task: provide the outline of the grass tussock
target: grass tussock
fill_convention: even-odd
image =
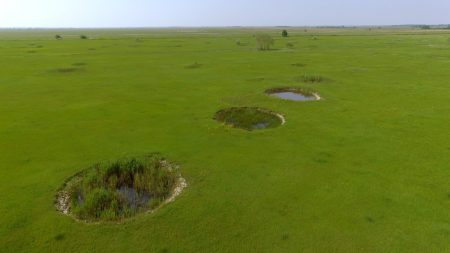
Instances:
[[[77,63],[73,63],[72,66],[77,66],[78,67],[85,66],[88,64],[84,62],[75,62]]]
[[[78,218],[84,220],[117,220],[132,216],[143,210],[152,209],[157,206],[169,196],[175,186],[178,175],[176,167],[168,162],[158,154],[154,154],[139,158],[127,158],[116,161],[96,164],[79,175],[81,179],[77,183],[72,185],[68,190],[71,202],[71,212]]]
[[[195,62],[195,63],[185,66],[186,69],[196,69],[202,67],[202,64]]]
[[[72,67],[64,67],[62,68],[57,68],[53,70],[54,72],[63,74],[68,73],[72,73],[77,72],[82,70],[80,68]]]
[[[238,46],[247,46],[250,44],[248,42],[244,42],[239,39],[237,40],[235,40],[235,44]]]
[[[264,81],[267,79],[264,77],[257,77],[253,78],[247,79],[247,81],[258,82]]]
[[[322,76],[313,74],[312,75],[308,74],[304,74],[304,75],[295,78],[296,80],[296,81],[308,83],[320,83],[324,81],[324,78]]]

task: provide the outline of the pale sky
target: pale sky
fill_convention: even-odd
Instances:
[[[279,26],[284,25],[293,26],[338,25],[384,25],[407,24],[450,24],[450,0],[0,0],[0,27],[4,28],[11,27],[156,27],[179,26]]]

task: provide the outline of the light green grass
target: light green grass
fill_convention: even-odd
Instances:
[[[175,30],[0,31],[0,252],[323,252],[450,252],[450,45],[447,41],[450,34],[443,31],[367,30],[289,30],[290,37],[281,39],[281,29],[214,29],[179,31]],[[176,200],[152,214],[142,215],[121,224],[83,224],[57,212],[53,205],[54,195],[65,179],[96,162],[143,154],[159,151],[179,166],[189,185]],[[267,108],[285,115],[287,122],[283,127],[251,132],[226,127],[212,119],[219,109],[240,106]],[[272,98],[263,92],[268,88],[298,85],[316,90],[324,99],[314,103],[299,103]],[[252,35],[257,32],[270,33],[276,40],[274,51],[258,52]],[[296,77],[311,73],[326,77],[326,82],[298,84]],[[54,39],[56,33],[66,38],[60,41]],[[79,34],[84,34],[92,39],[80,40]],[[294,48],[285,48],[286,42],[295,44]],[[74,67],[77,71],[54,71]],[[202,67],[188,68],[196,62]]]

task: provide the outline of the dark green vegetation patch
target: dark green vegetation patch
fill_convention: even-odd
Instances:
[[[75,62],[77,63],[73,63],[72,66],[78,66],[76,67],[85,66],[88,65],[84,62]]]
[[[72,73],[81,71],[81,69],[80,68],[72,67],[64,67],[62,68],[57,68],[52,71],[54,72],[63,74],[66,73]]]
[[[186,69],[196,69],[202,67],[202,64],[195,62],[195,63],[185,66]]]
[[[282,115],[273,112],[268,110],[254,107],[233,107],[218,111],[215,115],[214,119],[218,121],[222,122],[233,127],[244,129],[249,131],[268,128],[274,128],[279,126],[284,123],[284,119]]]
[[[107,220],[109,221],[118,220],[133,216],[138,213],[156,208],[164,202],[171,194],[175,188],[179,177],[177,167],[166,160],[158,154],[153,154],[142,157],[122,159],[112,162],[99,163],[83,171],[68,181],[57,195],[57,209],[64,213],[71,214],[78,219],[82,220],[91,221]]]
[[[305,74],[301,76],[295,78],[297,82],[314,83],[320,83],[324,81],[324,78],[322,76],[314,74],[313,75],[307,74]]]

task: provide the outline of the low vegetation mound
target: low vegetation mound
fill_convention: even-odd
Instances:
[[[59,73],[71,73],[81,71],[81,69],[80,68],[72,67],[64,67],[60,68],[57,68],[53,70],[54,72]]]
[[[66,214],[69,214],[80,220],[91,221],[98,221],[102,220],[111,221],[118,220],[133,216],[137,213],[157,208],[164,203],[173,199],[176,195],[180,193],[185,184],[184,180],[179,176],[177,167],[163,158],[158,154],[152,154],[143,157],[122,159],[114,162],[99,163],[81,172],[65,183],[63,189],[58,192],[56,205],[58,210]]]
[[[83,62],[75,62],[77,63],[73,63],[72,66],[77,66],[78,67],[82,66],[86,66],[87,64]]]
[[[285,123],[284,117],[280,114],[265,109],[253,107],[233,107],[218,111],[215,115],[214,119],[218,121],[222,122],[233,127],[244,129],[249,131],[268,128],[272,128],[277,127]]]
[[[195,62],[195,63],[188,65],[185,66],[186,69],[196,69],[202,67],[202,64]]]
[[[320,83],[324,81],[324,78],[322,76],[318,75],[314,75],[304,74],[305,75],[296,78],[297,81],[308,83]]]

